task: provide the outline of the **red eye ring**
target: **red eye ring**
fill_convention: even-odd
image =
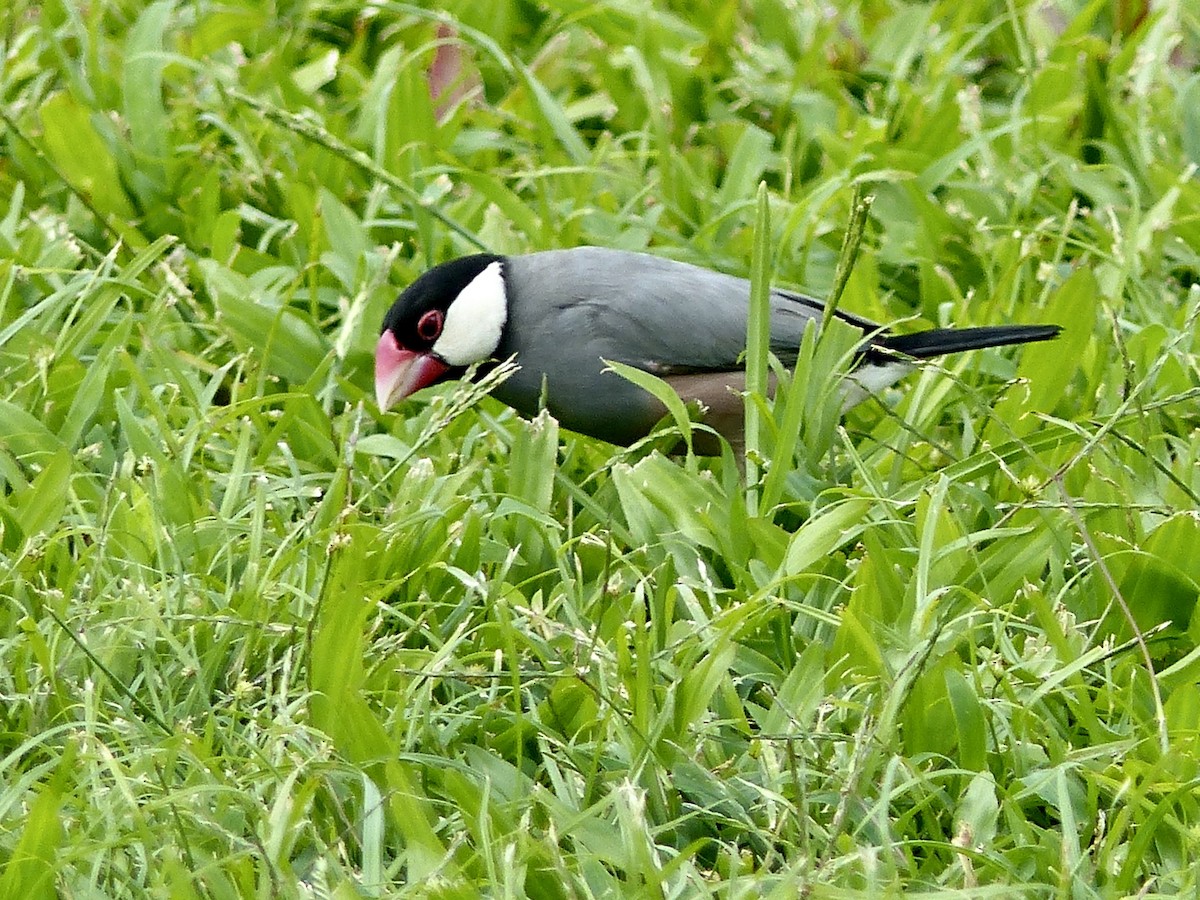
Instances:
[[[424,313],[419,319],[416,327],[417,335],[425,341],[431,342],[437,339],[441,334],[444,322],[444,316],[440,310],[433,309]]]

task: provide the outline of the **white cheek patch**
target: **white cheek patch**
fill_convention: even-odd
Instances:
[[[451,366],[460,367],[483,361],[491,357],[499,346],[508,311],[508,303],[500,261],[490,264],[465,287],[448,307],[441,335],[431,348],[433,352]]]

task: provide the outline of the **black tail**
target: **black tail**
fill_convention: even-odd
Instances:
[[[954,329],[934,329],[906,335],[888,335],[877,340],[875,346],[919,359],[927,358],[955,352],[1007,345],[1050,340],[1058,336],[1062,329],[1057,325],[1009,325]]]

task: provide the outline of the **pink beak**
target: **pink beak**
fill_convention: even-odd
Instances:
[[[414,352],[400,346],[395,337],[390,331],[384,331],[376,345],[375,366],[375,380],[376,398],[380,411],[384,412],[413,393],[436,382],[449,371],[449,366],[431,354]]]

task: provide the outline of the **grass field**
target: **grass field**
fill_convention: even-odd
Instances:
[[[441,14],[401,3],[8,0],[0,21],[0,897],[786,897],[913,896],[1092,898],[1194,895],[1200,890],[1200,424],[1200,11],[1189,1],[863,0],[835,8],[783,0],[450,0]],[[828,295],[857,193],[873,200],[840,306],[901,328],[1055,321],[1067,329],[1055,343],[947,357],[839,420],[828,399],[853,340],[833,328],[805,345],[800,372],[762,418],[745,483],[736,462],[619,449],[517,417],[476,388],[447,384],[380,416],[372,398],[371,350],[395,294],[429,265],[483,246],[502,253],[589,243],[655,252]]]

